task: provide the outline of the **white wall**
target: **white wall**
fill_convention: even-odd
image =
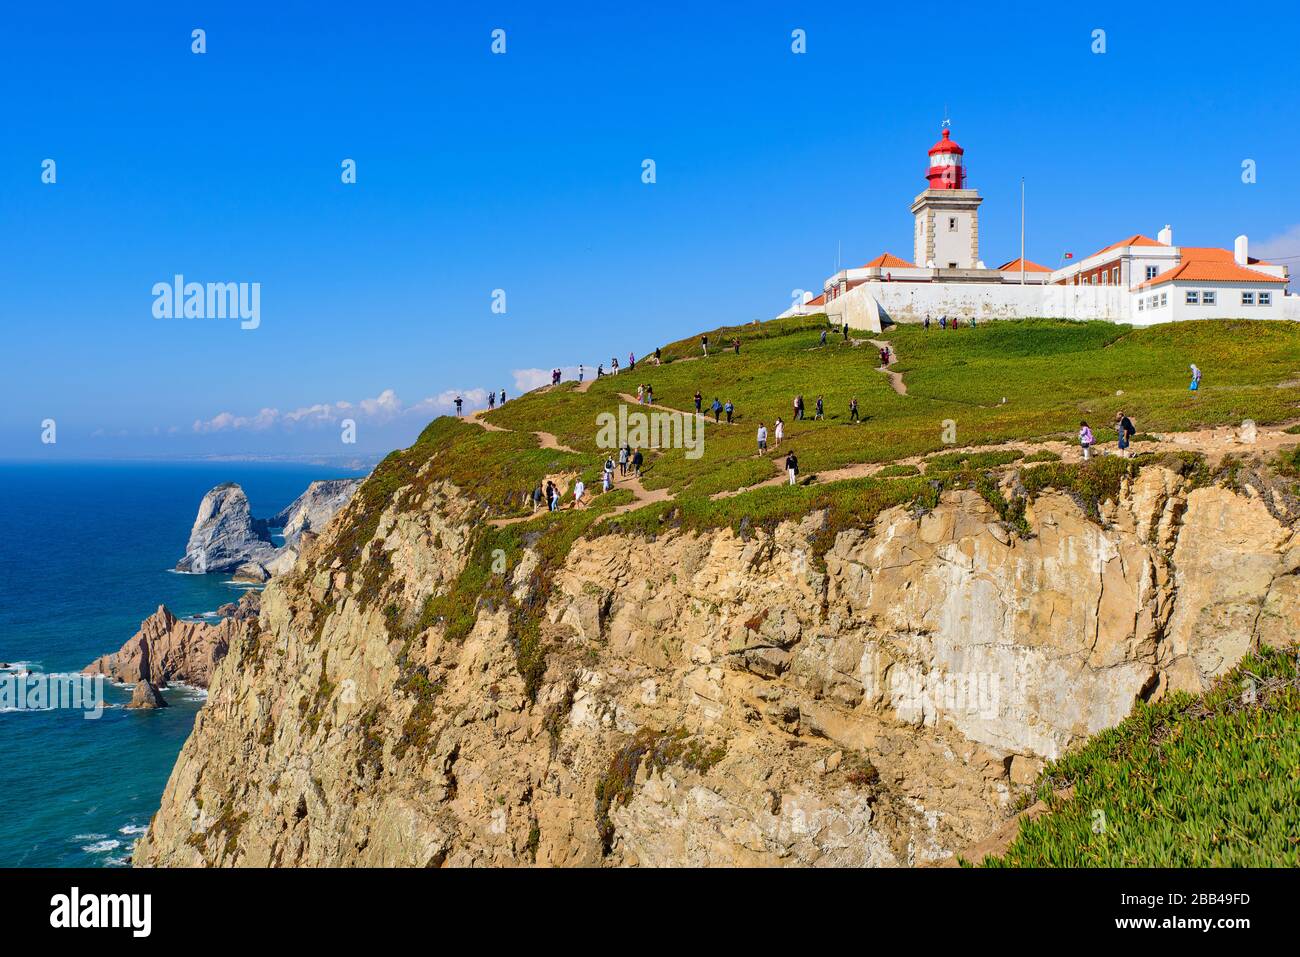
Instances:
[[[886,316],[895,322],[921,322],[928,313],[935,322],[942,315],[966,317],[974,316],[980,320],[1033,317],[1130,321],[1128,292],[1120,287],[1084,287],[955,282],[913,283],[871,283],[855,288],[850,294],[861,293],[872,297]]]
[[[1135,323],[1145,325],[1158,322],[1234,318],[1259,319],[1282,319],[1287,317],[1281,289],[1271,289],[1257,285],[1237,283],[1220,283],[1212,284],[1174,281],[1151,289],[1142,290],[1140,296],[1134,296]],[[1271,293],[1271,303],[1267,306],[1241,304],[1242,290],[1255,293],[1256,304],[1261,291]],[[1206,288],[1216,293],[1214,304],[1207,306],[1202,301],[1194,305],[1186,303],[1186,292],[1193,289],[1201,299]],[[1145,301],[1162,293],[1168,295],[1168,305],[1154,310],[1147,307]],[[1144,308],[1137,312],[1137,298],[1144,299]]]

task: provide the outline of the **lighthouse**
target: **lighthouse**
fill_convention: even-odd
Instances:
[[[940,141],[929,149],[930,166],[926,175],[931,190],[963,189],[965,177],[962,158],[965,150],[950,139],[950,129],[943,128]]]
[[[953,140],[945,121],[940,138],[928,151],[927,188],[914,199],[911,210],[914,215],[914,261],[918,266],[939,269],[962,270],[979,268],[978,229],[978,207],[983,202],[977,190],[967,188],[963,148]]]

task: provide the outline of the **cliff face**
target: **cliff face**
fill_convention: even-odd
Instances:
[[[225,483],[215,487],[204,495],[187,543],[185,556],[177,563],[177,570],[196,573],[230,571],[248,561],[269,561],[275,554],[275,546],[271,543],[266,522],[253,519],[248,500],[242,488],[236,483]]]
[[[695,865],[905,865],[943,859],[990,833],[1005,819],[1011,799],[1050,756],[1126,716],[1136,697],[1202,687],[1256,642],[1279,639],[1300,614],[1300,550],[1290,514],[1265,490],[1200,487],[1160,467],[1147,467],[1093,523],[1066,494],[1044,493],[1028,509],[1029,537],[1017,537],[974,492],[948,492],[931,511],[886,510],[869,529],[841,530],[823,555],[809,544],[822,531],[820,513],[767,530],[662,533],[654,542],[616,534],[580,539],[553,568],[539,545],[508,565],[486,555],[503,586],[479,604],[468,630],[449,635],[447,620],[414,621],[426,597],[444,592],[471,561],[471,536],[482,511],[446,483],[387,508],[355,568],[335,556],[331,546],[362,522],[356,501],[263,593],[260,629],[235,634],[134,861],[140,865]],[[529,673],[523,648],[546,647],[544,665]],[[526,634],[517,612],[537,609],[537,634]]]

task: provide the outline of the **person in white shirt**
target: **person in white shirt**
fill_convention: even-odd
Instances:
[[[574,496],[574,507],[577,508],[582,506],[582,498],[585,491],[585,485],[581,479],[576,481],[573,492]]]
[[[614,461],[611,455],[605,460],[603,471],[603,492],[609,492],[612,486],[612,479],[614,467]]]
[[[783,420],[778,417],[775,423],[773,448],[778,448],[783,437]]]
[[[757,433],[757,437],[758,449],[760,454],[766,450],[767,446],[767,440],[768,432],[765,424],[760,424]]]

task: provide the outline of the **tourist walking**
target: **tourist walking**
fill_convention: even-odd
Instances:
[[[823,398],[820,394],[816,399],[815,412],[815,420],[820,420],[824,419],[824,405]]]
[[[626,444],[619,449],[619,467],[621,476],[626,476],[631,452],[630,447]]]
[[[579,478],[575,483],[573,492],[574,496],[573,508],[577,509],[583,505],[582,499],[585,492],[585,483]]]
[[[660,347],[656,347],[655,354],[655,362],[656,366],[661,365],[661,351]]]
[[[706,358],[708,355],[708,335],[702,335],[701,340],[703,354]]]
[[[1190,365],[1191,373],[1191,381],[1189,385],[1189,391],[1198,391],[1202,375],[1201,371],[1194,363]]]
[[[758,454],[763,454],[767,448],[767,443],[768,431],[765,424],[760,423],[757,432],[757,436]]]
[[[598,379],[604,376],[603,362],[602,364],[598,364],[597,374],[596,377]]]
[[[842,328],[843,340],[847,342],[849,339],[849,328],[846,319],[842,324]]]
[[[734,406],[733,402],[729,398],[723,407],[729,424],[732,424],[733,420]]]
[[[602,492],[609,492],[612,486],[613,482],[614,461],[612,456],[608,456],[604,464],[603,471],[603,483]]]
[[[495,406],[495,391],[489,391],[488,396],[488,410],[491,411]]]
[[[619,367],[617,357],[613,357],[611,361],[611,375],[617,375],[619,371]]]
[[[853,397],[850,402],[849,406],[850,418],[852,422],[859,422],[858,401],[856,397]]]
[[[629,352],[628,363],[628,367],[629,371],[634,371],[635,367],[635,357],[633,352]]]
[[[796,485],[798,470],[798,461],[793,448],[788,455],[785,464],[790,486]]]
[[[1136,432],[1135,426],[1129,417],[1121,410],[1116,414],[1116,425],[1118,436],[1118,446],[1120,454],[1131,458],[1133,453],[1129,449],[1131,439]]]
[[[637,400],[638,404],[644,404],[644,384],[638,384],[637,391]]]
[[[928,331],[930,327],[931,321],[930,315],[926,313],[923,323],[923,327],[925,331]]]
[[[584,365],[580,363],[579,367],[578,380],[580,384],[583,381],[584,377]]]
[[[458,395],[454,401],[456,414],[459,418],[462,414],[463,398]]]
[[[1080,422],[1079,439],[1083,454],[1083,460],[1087,462],[1090,458],[1090,450],[1094,442],[1094,437],[1092,431],[1085,420]]]
[[[774,437],[773,448],[779,448],[783,435],[783,420],[778,417],[775,422],[774,427]]]
[[[939,325],[942,330],[946,330],[947,326],[947,319],[946,314],[940,316]]]
[[[502,389],[500,394],[499,405],[504,405],[506,401],[506,393],[504,389]]]
[[[535,487],[532,493],[532,510],[535,515],[542,502],[544,497],[544,493],[540,481]]]
[[[827,342],[827,334],[828,330],[825,328],[823,328],[820,335],[819,342],[819,346],[825,346]]]
[[[712,404],[711,409],[715,417],[715,424],[719,422],[722,409],[722,405],[719,400],[719,398],[715,396]]]
[[[698,389],[697,389],[694,395],[694,403],[695,411],[698,415],[701,411],[702,405],[702,395]]]
[[[740,353],[740,341],[738,337],[734,337],[732,342],[734,353],[737,357]]]
[[[644,459],[642,452],[638,449],[632,453],[631,464],[634,469],[636,478],[640,478],[642,466]]]
[[[559,492],[553,481],[548,480],[546,489],[549,511],[553,512],[557,510],[559,503]]]
[[[647,383],[645,397],[646,395],[646,403],[650,405],[654,405],[654,399],[653,386]]]

